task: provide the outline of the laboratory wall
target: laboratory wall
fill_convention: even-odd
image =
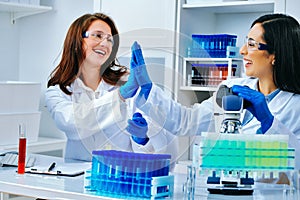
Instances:
[[[10,16],[8,13],[0,12],[0,69],[1,71],[0,76],[0,80],[18,80],[19,76],[19,35],[18,30],[19,32],[19,27],[14,25],[10,23]]]
[[[49,75],[56,65],[59,59],[63,44],[64,38],[68,28],[74,19],[87,12],[93,12],[93,0],[41,0],[41,5],[47,6],[51,6],[53,10],[40,14],[32,15],[17,19],[13,25],[11,22],[9,13],[0,12],[0,38],[1,42],[0,49],[0,58],[1,62],[0,67],[0,81],[13,80],[40,82],[41,84],[41,88],[40,111],[42,112],[40,126],[40,136],[46,136],[50,137],[63,138],[64,136],[56,127],[47,110],[45,107],[44,95]]]
[[[40,109],[42,111],[40,127],[40,136],[44,136],[62,138],[64,136],[56,127],[45,106],[44,97],[44,91],[45,93],[48,78],[51,72],[58,63],[62,49],[64,40],[67,30],[72,22],[78,17],[85,13],[93,12],[93,0],[45,0],[40,2],[44,5],[53,7],[52,11],[20,19],[17,23],[19,27],[19,36],[20,40],[19,49],[20,49],[19,56],[19,79],[24,80],[40,82],[42,86],[41,94]]]

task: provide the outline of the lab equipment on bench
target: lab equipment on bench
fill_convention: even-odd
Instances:
[[[86,191],[93,192],[97,195],[115,197],[126,197],[130,196],[146,198],[167,197],[172,196],[174,188],[174,179],[173,175],[169,175],[169,171],[171,155],[163,154],[149,154],[110,150],[103,150],[99,151],[93,151],[92,166],[91,171],[86,171],[85,184]]]
[[[193,146],[193,165],[189,167],[186,184],[191,183],[195,184],[194,177],[203,176],[207,177],[206,187],[209,192],[213,194],[247,195],[251,195],[254,190],[254,181],[266,175],[274,177],[278,177],[281,172],[288,172],[293,173],[295,169],[295,149],[288,147],[289,136],[281,134],[274,135],[252,134],[242,133],[241,128],[240,115],[244,107],[250,106],[249,102],[238,96],[233,93],[231,88],[224,86],[220,86],[215,99],[218,106],[222,107],[224,112],[223,115],[224,118],[219,132],[215,133],[206,132],[202,133],[200,143]],[[184,187],[186,188],[185,194],[190,197],[194,192],[195,188]]]

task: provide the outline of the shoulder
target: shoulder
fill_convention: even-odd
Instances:
[[[61,97],[68,98],[69,100],[70,96],[70,95],[65,94],[61,89],[59,85],[60,84],[56,84],[56,85],[48,87],[45,92],[45,95],[46,99],[57,97]],[[66,88],[71,92],[73,91],[73,87],[71,86]]]

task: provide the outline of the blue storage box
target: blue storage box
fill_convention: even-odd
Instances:
[[[203,57],[222,58],[226,58],[227,56],[227,47],[230,46],[235,47],[236,45],[237,36],[236,35],[224,34],[217,34],[207,35],[193,34],[192,36],[192,40],[191,57]]]

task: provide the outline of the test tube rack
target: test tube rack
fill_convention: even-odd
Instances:
[[[218,86],[222,81],[227,79],[228,75],[228,63],[219,64],[209,63],[191,63],[192,70],[191,71],[191,84],[193,85],[197,85],[206,87],[209,86]],[[235,77],[236,75],[237,67],[236,63],[232,65],[231,73],[230,77]]]
[[[103,196],[122,197],[134,196],[135,197],[151,198],[172,196],[174,188],[174,177],[169,174],[169,169],[171,156],[166,154],[148,154],[111,150],[104,150],[100,151],[93,151],[92,166],[91,170],[86,172],[85,189],[90,192],[94,192],[95,194]]]
[[[233,194],[241,195],[244,194],[248,195],[254,193],[250,185],[254,185],[254,177],[262,176],[266,175],[270,177],[274,175],[278,177],[280,172],[293,172],[295,168],[295,149],[291,148],[288,148],[288,135],[274,135],[252,134],[230,134],[208,133],[202,133],[202,139],[199,144],[195,144],[193,150],[193,166],[196,168],[200,175],[204,175],[208,176],[207,180],[207,184],[211,184],[215,187],[209,187],[208,191],[212,193]]]

